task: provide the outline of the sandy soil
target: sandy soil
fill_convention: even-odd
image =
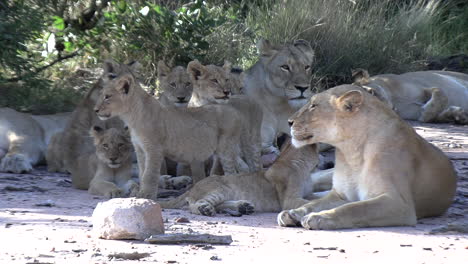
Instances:
[[[440,217],[420,220],[415,227],[398,227],[327,231],[310,231],[299,228],[281,228],[276,225],[276,214],[270,213],[238,217],[219,215],[212,217],[195,216],[181,210],[163,210],[163,217],[166,221],[166,233],[177,232],[189,233],[196,232],[232,236],[234,242],[229,246],[189,244],[185,245],[156,245],[135,241],[106,241],[93,236],[90,216],[97,203],[105,199],[91,196],[87,192],[71,188],[69,175],[47,173],[44,168],[38,168],[30,174],[0,174],[0,263],[128,263],[139,260],[151,263],[285,263],[298,260],[313,263],[403,263],[468,263],[468,235],[463,232],[468,232],[468,126],[431,125],[414,122],[414,126],[419,133],[442,149],[451,158],[458,172],[459,182],[456,199],[447,213]],[[190,223],[177,223],[175,219],[186,216]],[[448,227],[460,230],[446,232]]]

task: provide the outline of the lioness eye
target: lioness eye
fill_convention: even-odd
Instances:
[[[118,76],[117,75],[113,73],[109,73],[108,75],[109,79],[114,79]]]
[[[308,65],[306,65],[305,68],[306,71],[310,69],[310,66]]]
[[[309,108],[309,110],[311,110],[316,109],[314,108],[318,105],[314,103],[315,104],[311,104]]]
[[[173,82],[171,83],[170,84],[171,87],[175,87],[177,85]]]
[[[111,95],[105,95],[104,98],[104,100],[109,100],[111,97]]]
[[[217,79],[211,79],[212,82],[217,84],[218,83]]]
[[[281,69],[286,71],[290,71],[290,69],[288,65],[283,65],[282,64]]]

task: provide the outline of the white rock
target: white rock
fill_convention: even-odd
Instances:
[[[147,199],[129,198],[115,198],[98,204],[95,209],[92,216],[93,228],[93,233],[101,238],[108,239],[131,239],[142,240],[154,234],[164,234],[164,226],[161,209],[160,205],[152,200]]]

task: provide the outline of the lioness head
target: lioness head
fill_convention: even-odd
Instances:
[[[226,103],[231,95],[230,87],[228,86],[229,76],[231,68],[230,63],[226,63],[223,67],[212,65],[203,66],[197,59],[189,63],[187,67],[187,71],[189,74],[194,87],[193,94],[194,99],[202,101],[202,104],[215,102],[220,103]]]
[[[163,61],[158,61],[158,73],[159,85],[162,92],[166,97],[170,101],[177,106],[186,106],[189,101],[191,97],[193,88],[189,75],[184,67],[180,66],[173,67],[172,69]]]
[[[371,101],[375,102],[383,108],[384,104],[374,97],[367,93],[359,87],[354,85],[341,85],[315,95],[311,98],[309,102],[298,111],[288,120],[291,127],[292,142],[295,147],[299,147],[310,144],[321,142],[333,145],[339,141],[349,140],[350,130],[362,129],[363,123],[357,119],[369,114],[370,111],[361,110]]]
[[[260,40],[257,45],[260,55],[260,60],[268,74],[266,81],[271,83],[267,87],[270,93],[279,97],[287,97],[289,104],[293,107],[299,107],[305,104],[312,95],[310,84],[312,76],[311,69],[314,57],[314,53],[308,41],[302,40],[295,40],[292,44],[280,46],[273,46],[268,40]]]
[[[99,160],[105,163],[111,168],[119,168],[122,164],[130,159],[132,147],[127,127],[124,131],[114,128],[110,128],[106,130],[98,126],[94,126],[91,130],[91,134],[94,139],[94,144],[96,148],[96,154]]]
[[[134,89],[130,88],[134,86],[138,85],[134,71],[139,65],[138,61],[133,64],[131,66],[124,64],[119,65],[119,73],[110,75],[103,88],[96,102],[94,109],[98,117],[102,120],[106,120],[115,116],[119,116],[121,113],[128,112],[132,106],[124,103],[133,93]]]
[[[368,71],[364,69],[359,68],[352,71],[353,84],[360,86],[369,93],[373,95],[393,109],[394,107],[390,94],[386,90],[379,82],[381,81],[373,80],[371,79]]]

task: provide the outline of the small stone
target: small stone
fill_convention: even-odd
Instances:
[[[93,231],[98,237],[106,239],[131,239],[142,240],[152,235],[160,234],[164,234],[164,226],[161,209],[160,205],[152,200],[147,199],[127,198],[115,198],[98,204],[92,215],[93,227]]]
[[[190,220],[186,217],[179,217],[175,219],[175,222],[178,223],[190,223]]]
[[[220,261],[221,259],[217,256],[216,255],[211,257],[210,256],[210,260],[216,261]]]

